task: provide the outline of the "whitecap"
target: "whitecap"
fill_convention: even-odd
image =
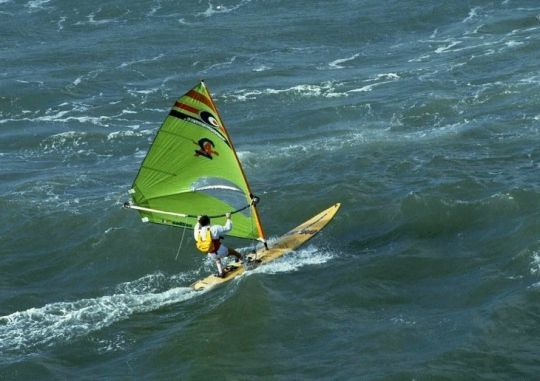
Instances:
[[[533,275],[540,275],[540,253],[538,252],[533,252],[530,265],[531,265],[530,269],[530,273]]]
[[[178,22],[183,25],[187,26],[191,26],[196,25],[196,24],[186,21],[184,18],[180,18],[179,20],[178,18]]]
[[[329,81],[319,84],[302,84],[283,89],[267,88],[263,90],[239,90],[223,96],[225,98],[231,98],[239,101],[243,101],[256,99],[260,95],[268,95],[291,94],[297,95],[303,97],[322,97],[329,98],[347,96],[347,93],[337,92],[335,89],[343,84]]]
[[[343,63],[351,61],[359,57],[360,55],[361,54],[357,53],[353,55],[353,56],[341,59],[338,59],[333,61],[328,64],[329,66],[335,69],[340,69],[345,67],[340,65],[343,64]]]
[[[326,250],[322,250],[313,245],[308,246],[308,247],[298,250],[293,251],[280,258],[260,266],[254,270],[247,273],[249,275],[261,273],[268,274],[272,274],[292,272],[296,271],[302,267],[309,266],[320,265],[329,262],[336,254]]]
[[[57,25],[58,29],[56,30],[60,31],[64,29],[64,26],[63,25],[67,18],[64,16],[63,15],[57,23]]]
[[[48,3],[51,1],[49,0],[31,0],[33,1],[29,1],[25,6],[31,9],[43,8],[43,5]]]
[[[251,0],[242,0],[241,2],[236,5],[229,7],[220,4],[215,6],[209,0],[208,4],[208,8],[203,12],[200,12],[195,15],[198,16],[211,17],[217,14],[223,14],[232,12],[249,3],[250,3]]]
[[[395,80],[400,79],[400,76],[396,73],[383,73],[381,74],[377,74],[374,80],[385,79],[389,79]]]
[[[416,321],[407,319],[405,318],[401,315],[398,316],[390,319],[393,324],[407,326],[412,326],[416,325]]]
[[[219,68],[223,66],[227,66],[232,65],[235,61],[237,57],[235,56],[233,56],[230,60],[225,62],[219,63],[214,64],[208,67],[201,72],[204,73],[209,71],[213,69]]]
[[[136,129],[129,130],[125,130],[112,132],[107,135],[107,140],[109,141],[125,137],[140,137],[147,136],[155,134],[155,131],[151,130],[140,130],[140,131],[135,128]]]
[[[116,334],[113,338],[107,339],[101,339],[91,338],[91,341],[95,343],[97,347],[97,351],[99,354],[103,354],[115,352],[122,351],[126,349],[128,345],[132,344],[133,341],[126,338],[124,334]]]
[[[478,15],[478,10],[482,9],[479,7],[473,7],[469,12],[468,16],[463,20],[462,19],[462,23],[466,23],[471,21],[477,17]]]
[[[270,67],[269,67],[265,65],[261,65],[256,67],[255,68],[251,70],[255,72],[260,72],[270,70]]]
[[[508,47],[515,47],[520,46],[524,44],[524,42],[515,41],[511,40],[513,41],[509,41],[505,42],[505,45]]]
[[[440,47],[435,50],[435,53],[439,54],[444,53],[448,51],[455,46],[462,43],[461,41],[452,41],[446,46]]]
[[[59,302],[48,304],[39,308],[32,308],[0,317],[0,351],[12,351],[17,350],[25,352],[30,351],[39,346],[50,345],[69,341],[74,339],[102,329],[122,320],[126,320],[134,314],[153,311],[166,306],[187,300],[201,293],[186,287],[177,287],[161,292],[155,292],[139,293],[127,292],[87,299],[83,299],[72,302]]]
[[[164,54],[158,54],[160,55],[154,57],[148,58],[142,58],[144,59],[130,61],[123,63],[116,68],[124,68],[133,65],[143,63],[154,62],[159,60],[164,57]]]
[[[372,84],[364,86],[360,88],[349,90],[348,93],[365,92],[367,92],[372,91],[372,90],[374,87],[379,85],[383,83],[376,83],[374,84]],[[384,82],[384,83],[388,83],[389,82]]]

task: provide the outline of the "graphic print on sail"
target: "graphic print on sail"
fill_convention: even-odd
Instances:
[[[223,123],[216,106],[205,83],[201,82],[177,100],[159,130],[141,166],[130,191],[132,202],[124,204],[126,207],[138,210],[144,222],[149,222],[193,228],[198,215],[208,214],[216,224],[225,223],[225,213],[234,213],[234,225],[228,235],[265,242],[265,236],[256,206],[257,198],[253,196],[229,135]]]

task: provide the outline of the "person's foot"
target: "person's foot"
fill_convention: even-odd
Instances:
[[[240,263],[241,265],[244,261],[240,258],[236,257],[235,259],[235,263]]]
[[[225,273],[223,272],[219,272],[214,275],[219,278],[223,278],[225,277]]]

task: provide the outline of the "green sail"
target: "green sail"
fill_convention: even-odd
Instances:
[[[243,238],[264,239],[264,235],[255,206],[251,204],[252,199],[250,189],[228,133],[222,122],[218,111],[204,82],[200,83],[176,101],[172,109],[160,128],[150,149],[147,154],[135,179],[131,190],[132,206],[138,209],[144,220],[160,224],[181,226],[192,228],[198,215],[221,216],[212,218],[212,223],[223,224],[225,213],[244,209],[233,214],[233,228],[229,235]]]

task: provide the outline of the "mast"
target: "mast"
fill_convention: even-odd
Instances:
[[[218,109],[204,80],[201,80],[201,84],[206,88],[211,102],[223,126],[223,129],[233,151],[235,159],[237,162],[244,181],[245,183],[251,199],[250,202],[255,216],[255,220],[257,228],[260,237],[266,248],[266,236],[263,229],[258,211],[256,205],[253,201],[253,194],[251,190],[245,174],[244,170],[238,157],[232,140],[225,126],[222,118]]]

